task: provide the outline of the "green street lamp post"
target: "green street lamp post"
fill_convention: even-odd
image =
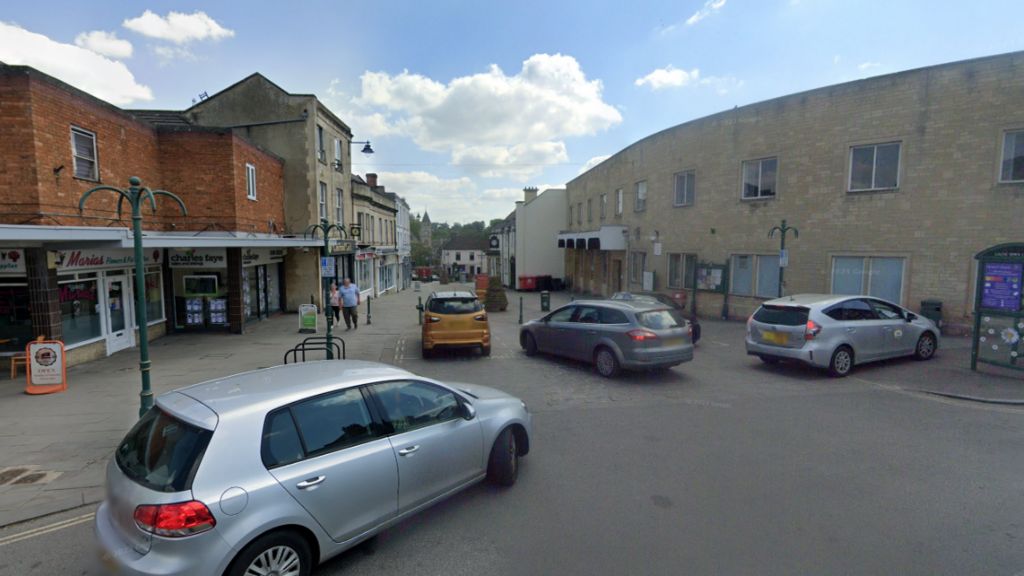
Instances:
[[[776,231],[780,232],[780,255],[778,297],[783,297],[784,271],[787,264],[788,256],[785,251],[786,234],[791,231],[796,239],[799,237],[798,229],[794,227],[788,226],[786,220],[782,218],[781,226],[774,226],[769,232],[768,237],[771,239]]]
[[[144,414],[153,406],[153,395],[150,382],[150,363],[148,349],[148,323],[146,303],[142,235],[142,205],[148,199],[153,212],[156,213],[156,196],[167,196],[176,202],[181,209],[183,215],[187,217],[187,210],[182,200],[175,194],[162,190],[153,190],[142,185],[139,177],[129,177],[129,187],[125,189],[108,186],[99,186],[86,191],[79,200],[79,213],[83,211],[86,200],[96,191],[110,191],[118,194],[117,215],[121,218],[123,201],[127,200],[131,206],[133,235],[136,302],[135,307],[139,337],[141,385],[139,417]]]
[[[348,235],[343,227],[336,224],[331,224],[326,218],[322,218],[319,224],[315,224],[308,227],[306,231],[307,236],[315,238],[318,232],[322,233],[324,242],[321,252],[321,257],[325,258],[329,256],[330,248],[330,236],[331,232],[338,232],[343,239],[347,239]],[[333,326],[333,315],[329,303],[329,299],[325,299],[324,307],[326,315],[326,337],[327,341],[326,352],[326,359],[331,360],[335,358],[331,347],[331,343]]]

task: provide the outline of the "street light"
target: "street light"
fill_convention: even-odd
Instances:
[[[361,150],[362,154],[373,154],[374,152],[371,146],[370,141],[351,141],[350,144],[365,144]]]
[[[781,226],[774,226],[769,232],[769,238],[772,238],[775,232],[778,231],[781,233],[781,241],[780,252],[778,297],[782,298],[783,292],[784,269],[788,263],[788,255],[785,251],[785,241],[787,232],[792,231],[795,238],[799,237],[798,228],[787,226],[786,219],[782,219]]]
[[[322,218],[319,224],[315,224],[308,227],[305,233],[306,236],[315,238],[318,232],[323,233],[324,244],[321,250],[321,257],[326,258],[329,254],[330,233],[333,231],[340,233],[343,239],[347,239],[348,235],[343,226],[335,224],[331,224],[326,218]],[[330,360],[334,359],[333,351],[331,347],[331,343],[333,324],[333,314],[329,309],[329,301],[324,307],[326,314],[326,337],[327,341],[326,350],[326,358]]]
[[[141,185],[141,180],[134,176],[129,178],[129,187],[125,189],[108,186],[99,186],[86,191],[80,199],[79,206],[80,214],[84,209],[85,203],[89,196],[97,191],[110,191],[118,194],[117,215],[121,218],[123,201],[127,199],[132,209],[132,216],[135,274],[136,278],[136,313],[139,337],[141,385],[139,417],[145,414],[153,405],[152,393],[150,383],[150,362],[148,352],[148,323],[145,293],[145,279],[143,259],[142,232],[141,225],[142,217],[141,210],[142,204],[147,198],[154,213],[156,212],[156,196],[167,196],[178,204],[184,216],[188,214],[183,201],[175,194],[162,190],[152,190]]]

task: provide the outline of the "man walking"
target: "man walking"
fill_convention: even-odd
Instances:
[[[349,278],[344,278],[343,283],[339,290],[341,296],[343,317],[346,324],[346,329],[358,329],[358,306],[360,303],[360,292],[358,286],[351,282]]]

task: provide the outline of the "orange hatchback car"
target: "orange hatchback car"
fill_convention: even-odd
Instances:
[[[479,347],[483,356],[489,356],[491,351],[490,332],[487,314],[482,304],[473,292],[465,291],[432,292],[422,307],[424,314],[422,330],[422,358],[430,358],[438,348]]]

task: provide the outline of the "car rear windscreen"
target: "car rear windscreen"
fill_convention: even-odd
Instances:
[[[781,325],[786,326],[799,326],[807,324],[809,308],[789,306],[762,305],[755,313],[753,317],[755,321],[767,324]]]
[[[193,476],[212,435],[211,431],[194,426],[178,419],[158,408],[152,408],[140,419],[123,440],[115,452],[116,462],[123,473],[134,481],[150,489],[162,492],[178,492],[190,489]]]
[[[676,310],[654,310],[636,313],[638,324],[649,329],[656,330],[685,327],[687,323],[686,319]]]
[[[428,311],[439,314],[461,314],[477,312],[483,310],[482,304],[477,300],[473,298],[444,298],[446,299],[435,298],[429,304]]]

